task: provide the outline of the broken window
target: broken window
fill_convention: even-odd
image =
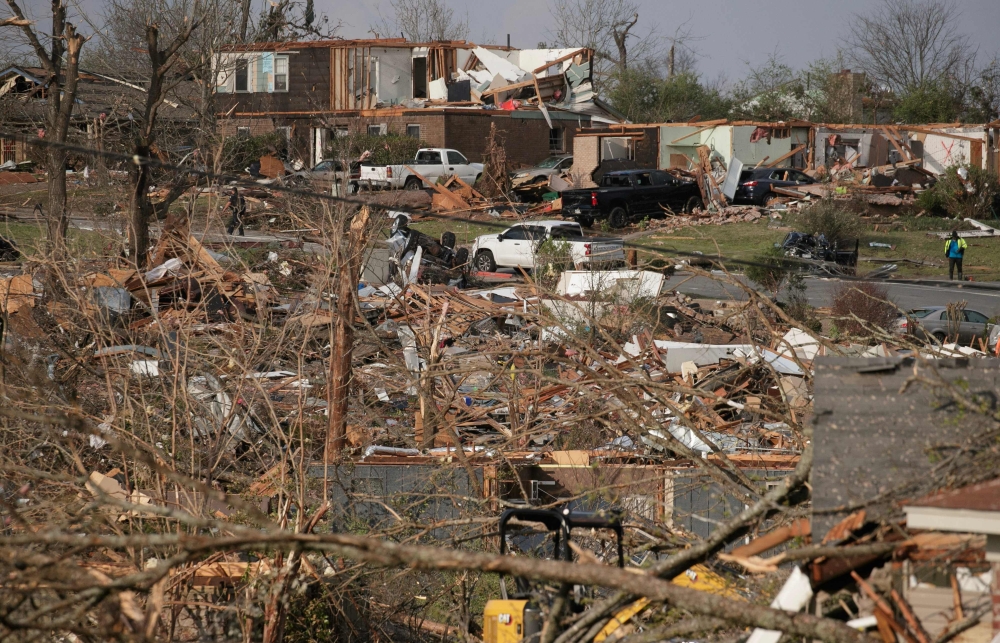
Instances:
[[[636,182],[636,186],[641,187],[647,187],[652,185],[652,181],[650,173],[643,173],[635,175]]]
[[[237,62],[235,73],[235,92],[249,92],[249,69],[248,60],[242,59]]]
[[[634,160],[634,140],[630,137],[608,137],[601,140],[601,161],[613,159]]]
[[[412,80],[413,78],[412,95],[413,98],[427,98],[427,57],[418,57],[413,59],[412,68]]]
[[[421,139],[421,128],[419,124],[408,124],[406,127],[406,136],[419,140]]]
[[[656,171],[651,173],[652,185],[657,186],[670,185],[674,183],[674,179],[668,173],[661,171]]]
[[[281,134],[286,142],[291,142],[291,134],[292,128],[289,126],[276,127],[276,131]]]
[[[251,135],[251,131],[250,127],[237,127],[237,136],[241,138],[249,138]]]
[[[335,137],[347,137],[349,134],[349,128],[346,126],[337,126],[333,129]]]
[[[550,152],[565,152],[565,142],[564,129],[560,128],[553,128],[549,130],[549,144]]]
[[[274,62],[274,79],[273,86],[275,92],[288,92],[288,69],[289,61],[288,56],[276,56]]]
[[[369,136],[376,136],[385,135],[387,127],[386,124],[379,124],[377,125],[368,125],[367,131]]]
[[[602,187],[631,187],[630,177],[627,175],[613,175],[609,174],[604,177],[602,181]]]

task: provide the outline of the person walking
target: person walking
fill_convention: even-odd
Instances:
[[[954,274],[956,266],[957,268],[959,282],[963,280],[963,263],[964,253],[967,248],[967,242],[963,239],[959,238],[957,231],[953,230],[950,237],[945,244],[945,252],[949,262],[949,279],[954,281]]]
[[[246,213],[246,203],[244,197],[238,193],[238,188],[234,186],[229,200],[224,209],[232,209],[232,217],[227,228],[227,234],[232,235],[238,226],[240,236],[245,236],[244,221],[244,217]]]

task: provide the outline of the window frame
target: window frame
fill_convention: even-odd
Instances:
[[[964,311],[967,323],[986,324],[989,322],[989,318],[977,311],[969,310]],[[982,317],[982,320],[975,320],[969,319],[970,314],[974,314]]]
[[[272,76],[272,93],[288,93],[290,84],[290,61],[288,55],[275,55],[274,58]],[[285,87],[282,89],[278,89],[278,80],[279,76],[278,67],[283,61],[285,70],[283,73]]]
[[[250,65],[251,60],[247,58],[239,58],[237,61],[236,68],[234,69],[233,80],[234,93],[253,93],[253,90],[251,82]],[[240,73],[241,69],[245,75],[245,88],[240,90],[239,85]]]
[[[421,124],[406,124],[406,135],[417,140],[422,140],[421,135],[422,137]],[[411,132],[414,128],[416,132],[416,136]]]
[[[448,164],[451,165],[468,165],[468,160],[461,153],[456,150],[447,150]],[[457,161],[452,158],[453,155],[457,156],[457,158],[462,160]]]
[[[514,240],[516,241],[527,240],[527,236],[525,226],[521,225],[517,225],[510,228],[502,233],[505,241],[508,240]],[[510,236],[511,233],[516,230],[520,236]]]
[[[549,130],[549,149],[550,153],[565,153],[566,149],[566,141],[565,128],[556,127]]]
[[[429,164],[443,165],[440,151],[434,150],[424,150],[418,152],[415,160],[422,164]],[[424,155],[427,159],[426,162],[420,155]],[[436,160],[434,160],[434,155],[436,155]]]
[[[248,138],[252,137],[251,127],[247,126],[238,126],[236,129],[236,136],[239,138]]]
[[[386,124],[369,124],[366,131],[369,136],[385,136],[387,131]],[[373,128],[377,128],[377,131],[373,132]]]

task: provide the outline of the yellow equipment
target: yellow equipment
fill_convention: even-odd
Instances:
[[[510,520],[543,524],[553,537],[553,558],[571,561],[570,534],[573,528],[611,529],[615,532],[617,539],[618,566],[624,568],[623,531],[620,512],[581,513],[562,510],[522,509],[508,509],[501,516],[499,525],[500,553],[507,554],[506,536]],[[530,599],[529,585],[522,579],[516,579],[517,591],[514,597],[508,599],[505,581],[501,576],[501,598],[488,601],[484,610],[483,643],[514,643],[537,641],[542,630],[542,611]],[[739,600],[745,600],[726,583],[725,579],[704,565],[696,565],[671,580],[674,584]],[[621,609],[594,638],[593,643],[601,643],[649,605],[649,601],[644,597]],[[582,608],[573,601],[571,610],[578,611]]]
[[[620,512],[600,512],[592,513],[572,512],[568,510],[548,510],[524,508],[507,510],[502,514],[499,524],[500,554],[507,554],[506,538],[509,521],[540,523],[553,535],[553,558],[572,561],[572,551],[569,544],[571,530],[575,528],[609,529],[615,532],[617,539],[618,567],[624,567],[623,531]],[[490,600],[484,608],[483,643],[516,643],[538,639],[542,626],[542,611],[528,599],[530,589],[524,579],[515,579],[517,590],[515,598],[508,598],[505,582],[501,576],[501,599]],[[570,607],[578,612],[580,607],[574,601]]]

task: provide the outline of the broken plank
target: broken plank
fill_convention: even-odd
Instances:
[[[770,168],[774,167],[779,163],[793,156],[799,152],[805,149],[806,146],[804,144],[796,147],[792,149],[788,152],[782,155],[765,165],[764,167]]]
[[[438,193],[451,201],[460,209],[469,209],[472,207],[457,195],[434,182],[432,182],[409,166],[404,166],[411,174],[422,181],[423,183],[428,185]]]

